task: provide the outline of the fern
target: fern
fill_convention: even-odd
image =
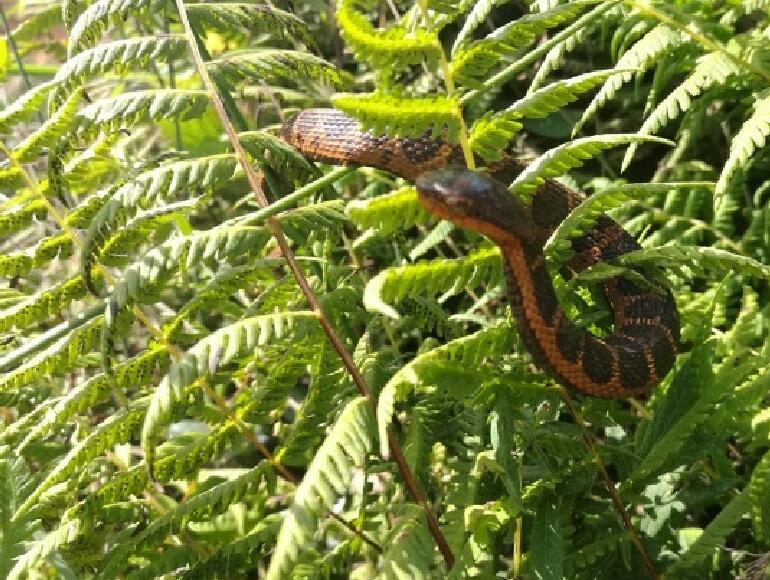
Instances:
[[[16,160],[23,163],[35,161],[40,154],[43,148],[54,148],[58,143],[59,139],[67,133],[73,123],[78,105],[82,97],[82,91],[77,91],[72,93],[62,105],[39,129],[30,135],[14,149],[13,155]]]
[[[167,0],[97,0],[83,11],[77,18],[70,31],[68,45],[69,56],[71,57],[81,51],[89,48],[96,44],[100,36],[111,22],[117,22],[131,14],[158,12],[168,4]]]
[[[193,118],[203,113],[208,101],[206,92],[197,90],[161,89],[157,90],[131,92],[115,97],[100,100],[84,108],[77,113],[72,131],[85,138],[98,132],[113,131],[150,120],[170,119],[176,117],[183,120]]]
[[[432,555],[432,546],[431,539],[422,515],[416,514],[404,517],[395,528],[392,539],[389,543],[389,548],[383,556],[383,561],[377,577],[386,580],[402,578],[428,578]]]
[[[638,196],[646,196],[656,193],[664,193],[669,191],[688,190],[695,188],[713,188],[713,184],[709,182],[692,182],[686,183],[625,184],[608,188],[589,197],[576,208],[569,215],[555,230],[546,244],[546,251],[556,254],[569,250],[570,244],[570,239],[583,234],[592,226],[600,215],[622,205],[625,202]]]
[[[742,555],[761,551],[767,532],[768,279],[770,254],[766,132],[762,120],[770,76],[767,1],[687,2],[428,0],[410,4],[338,0],[329,12],[303,0],[278,8],[269,3],[148,0],[68,0],[10,14],[16,20],[0,122],[7,160],[0,167],[0,311],[0,576],[213,577],[276,577],[623,577],[648,560],[665,576],[751,576],[752,562]],[[376,135],[438,138],[492,169],[503,155],[536,159],[514,184],[517,195],[529,197],[544,180],[559,177],[573,189],[593,192],[554,232],[546,252],[549,263],[569,265],[572,242],[606,213],[638,239],[643,248],[554,281],[563,306],[576,323],[601,336],[613,326],[594,282],[622,276],[642,285],[669,286],[678,303],[684,353],[648,398],[631,404],[578,396],[568,405],[552,379],[535,366],[510,319],[497,247],[422,208],[413,188],[382,172],[309,162],[277,135],[294,112],[335,103]],[[564,144],[579,118],[577,131],[591,127],[590,137]],[[69,32],[66,40],[54,34],[60,21]],[[628,165],[628,184],[613,170]],[[652,140],[675,146],[637,148]]]
[[[387,432],[392,420],[396,402],[402,400],[419,385],[429,384],[431,379],[431,371],[442,371],[443,361],[452,361],[458,363],[452,370],[457,373],[462,367],[472,368],[480,364],[485,356],[489,356],[510,350],[512,339],[512,329],[506,322],[481,331],[467,337],[457,339],[433,350],[420,355],[399,370],[382,389],[378,400],[377,415],[380,439],[380,453],[385,457],[389,456]]]
[[[770,133],[770,125],[766,119],[770,113],[770,96],[764,97],[760,95],[754,105],[754,111],[752,115],[743,125],[732,141],[730,147],[730,154],[719,177],[716,188],[715,205],[718,205],[720,196],[724,195],[729,185],[730,179],[737,170],[747,165],[750,158],[756,149],[764,147],[767,138]]]
[[[192,3],[186,4],[186,9],[191,20],[205,28],[214,28],[218,30],[228,31],[236,27],[246,29],[254,33],[268,34],[281,38],[301,40],[307,47],[315,48],[317,44],[306,24],[295,15],[272,6],[242,2],[224,2],[220,3]]]
[[[619,71],[596,71],[551,84],[519,100],[502,112],[486,115],[474,123],[470,133],[470,143],[474,150],[487,160],[494,161],[499,160],[502,156],[500,152],[506,149],[512,138],[523,127],[519,119],[528,118],[544,118],[574,101],[583,93],[603,82],[613,74],[619,74]]]
[[[146,401],[137,403],[134,407],[120,411],[105,421],[86,438],[72,449],[51,471],[26,499],[13,516],[18,517],[33,508],[43,494],[55,485],[67,479],[69,475],[82,468],[89,461],[116,444],[126,442],[137,429],[144,415],[146,408]]]
[[[708,556],[724,542],[724,538],[734,529],[749,508],[749,500],[744,492],[733,497],[703,531],[702,533],[680,558],[666,570],[666,574],[675,576],[689,570],[702,559]]]
[[[0,114],[0,132],[5,133],[9,132],[11,128],[33,116],[40,108],[45,101],[49,93],[58,87],[59,83],[54,80],[41,84],[26,92],[7,107]]]
[[[555,7],[545,12],[525,16],[497,30],[485,38],[458,50],[453,56],[451,66],[452,76],[468,85],[478,85],[480,77],[485,76],[491,68],[497,64],[503,56],[513,53],[519,48],[531,43],[535,37],[549,29],[574,19],[583,10],[594,2],[581,0]]]
[[[385,134],[404,137],[417,137],[429,130],[434,137],[446,133],[449,141],[456,141],[459,133],[460,121],[458,103],[452,99],[441,97],[435,97],[404,99],[386,95],[373,94],[369,95],[338,95],[333,100],[334,106],[357,118],[364,129],[370,130],[375,134]]]
[[[420,205],[417,199],[416,190],[412,187],[405,187],[385,195],[368,200],[353,200],[346,205],[346,212],[361,228],[374,228],[382,235],[388,235],[398,230],[404,229],[428,222],[432,219],[425,209]]]
[[[183,526],[193,517],[216,512],[220,512],[249,494],[257,492],[264,484],[268,489],[274,485],[272,472],[263,463],[247,471],[242,475],[230,481],[218,484],[210,489],[200,493],[157,519],[145,529],[124,543],[116,546],[108,556],[99,572],[99,577],[112,578],[125,567],[127,558],[133,549],[142,546],[150,546],[163,540],[170,532]]]
[[[315,322],[318,316],[313,313],[298,311],[248,318],[226,327],[198,342],[178,361],[174,363],[152,396],[142,431],[142,442],[147,459],[147,463],[151,465],[154,456],[153,445],[155,434],[169,418],[173,407],[180,399],[184,388],[200,377],[215,373],[220,366],[231,362],[234,358],[249,355],[258,347],[274,339],[280,339],[291,331],[298,332],[304,323]]]
[[[319,519],[331,510],[337,495],[344,493],[348,488],[350,469],[355,465],[363,465],[371,448],[370,432],[373,419],[370,407],[364,398],[357,398],[350,401],[335,423],[334,427],[315,456],[294,496],[293,501],[281,527],[266,578],[281,578],[292,569],[304,547],[312,538]]]
[[[602,135],[577,139],[553,149],[547,152],[531,163],[514,181],[510,186],[515,192],[525,195],[530,194],[547,179],[560,176],[570,169],[582,166],[585,160],[594,156],[600,152],[618,145],[634,142],[649,141],[663,144],[672,145],[671,141],[650,136],[643,136],[617,134],[613,135]]]
[[[650,135],[656,133],[668,122],[675,119],[690,108],[692,100],[708,90],[715,85],[724,84],[726,80],[740,72],[737,66],[721,52],[704,55],[688,78],[676,87],[652,112],[639,130],[639,135]],[[624,158],[622,167],[623,171],[628,167],[637,149],[637,144],[631,144]]]
[[[751,514],[755,532],[758,537],[766,540],[770,535],[770,513],[768,513],[768,505],[767,498],[768,492],[767,479],[767,475],[770,470],[770,453],[766,453],[754,469],[749,483],[748,494],[748,498],[751,504]],[[743,506],[744,509],[749,506]]]
[[[210,61],[206,66],[213,76],[233,82],[263,80],[286,79],[291,80],[299,78],[322,82],[339,88],[351,84],[351,79],[347,74],[320,58],[303,52],[275,49],[277,50],[262,50],[257,52],[241,53]]]
[[[170,61],[179,58],[184,54],[187,45],[184,36],[167,36],[134,38],[106,43],[80,53],[66,62],[58,71],[54,79],[57,84],[50,97],[50,103],[53,109],[58,109],[62,101],[72,88],[83,83],[90,77],[116,69],[121,70],[129,67],[144,68],[151,62],[162,60]]]
[[[410,33],[400,27],[393,27],[387,30],[375,30],[362,14],[356,10],[359,4],[358,0],[338,0],[336,17],[343,37],[359,59],[368,61],[380,70],[389,67],[400,68],[419,63],[423,60],[435,61],[443,51],[436,34],[420,29]]]
[[[653,64],[660,55],[678,45],[683,41],[680,34],[663,25],[659,25],[651,30],[631,47],[616,64],[616,69],[634,69],[643,71]],[[623,84],[633,78],[634,73],[628,72],[609,78],[583,114],[573,130],[573,135],[578,133],[585,123],[607,102],[612,99]]]
[[[449,291],[456,293],[467,287],[472,287],[483,282],[490,286],[501,280],[502,272],[498,249],[486,248],[464,258],[453,260],[437,260],[431,263],[404,266],[383,271],[369,282],[364,293],[364,304],[367,309],[394,318],[398,318],[398,312],[387,303],[410,297]]]

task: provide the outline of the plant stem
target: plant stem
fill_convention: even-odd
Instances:
[[[286,262],[311,309],[318,314],[320,324],[328,340],[350,375],[358,390],[367,400],[373,411],[376,407],[376,402],[365,380],[326,316],[320,303],[310,287],[291,250],[277,220],[271,217],[266,220],[266,225],[271,232],[285,258]],[[269,205],[261,186],[261,182],[251,165],[225,109],[221,98],[208,72],[200,51],[196,36],[190,24],[183,0],[176,0],[176,4],[182,26],[186,33],[198,72],[238,159],[243,168],[250,188],[260,206],[265,209]],[[449,568],[454,564],[454,557],[440,529],[435,515],[419,489],[393,433],[389,431],[388,436],[390,451],[397,463],[407,486],[415,501],[421,505],[425,511],[429,528]]]

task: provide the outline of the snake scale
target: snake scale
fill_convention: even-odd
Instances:
[[[392,138],[361,131],[357,121],[334,109],[310,109],[301,112],[283,124],[283,138],[309,160],[366,165],[386,170],[415,183],[420,202],[434,215],[486,236],[499,246],[504,261],[509,298],[521,336],[536,364],[566,386],[595,397],[619,399],[646,395],[672,369],[679,346],[679,317],[671,291],[656,292],[621,277],[605,279],[600,287],[613,313],[614,332],[601,338],[573,324],[560,306],[542,252],[546,239],[580,201],[578,194],[554,180],[546,180],[535,192],[530,206],[524,205],[502,185],[511,182],[524,167],[510,155],[485,169],[489,175],[452,167],[465,165],[459,147],[429,136],[414,138]],[[634,238],[613,220],[602,214],[592,229],[572,241],[574,256],[567,266],[576,273],[600,261],[609,261],[640,247]]]

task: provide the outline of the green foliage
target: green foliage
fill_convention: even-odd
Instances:
[[[753,578],[770,557],[770,404],[770,176],[768,150],[770,4],[766,1],[427,0],[411,3],[341,0],[326,3],[174,2],[167,0],[44,1],[5,7],[11,22],[0,124],[4,152],[0,175],[0,577],[132,578],[490,578],[642,578],[649,565],[666,578]],[[333,168],[308,161],[281,139],[281,125],[297,111],[333,104],[377,136],[438,137],[454,147],[451,160],[495,168],[511,154],[527,168],[510,178],[512,194],[529,199],[548,178],[589,194],[550,235],[545,252],[560,302],[575,324],[601,336],[612,331],[600,283],[617,275],[672,291],[680,308],[682,346],[673,368],[647,398],[633,403],[567,395],[525,348],[507,303],[500,250],[479,236],[427,212],[411,183],[369,168]],[[574,243],[607,213],[637,239],[642,247],[574,275],[568,269]],[[429,161],[419,147],[407,152],[418,162]]]

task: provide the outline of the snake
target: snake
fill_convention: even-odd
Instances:
[[[531,202],[526,204],[509,191],[507,186],[526,166],[515,156],[505,152],[500,160],[487,165],[483,173],[466,169],[462,149],[440,136],[392,137],[362,130],[359,121],[336,109],[305,109],[285,121],[281,130],[282,138],[308,160],[337,164],[353,164],[381,169],[415,183],[419,201],[432,215],[486,236],[499,247],[504,265],[507,293],[519,334],[535,365],[565,386],[589,396],[610,399],[646,397],[672,369],[680,348],[680,327],[678,311],[670,288],[656,289],[619,275],[600,281],[600,289],[612,313],[613,331],[605,336],[596,335],[571,321],[559,302],[547,265],[543,247],[555,229],[581,201],[583,196],[555,180],[547,179],[533,192]],[[591,228],[571,240],[573,256],[566,264],[567,272],[576,274],[599,262],[610,262],[641,247],[637,240],[606,214],[601,214]]]

